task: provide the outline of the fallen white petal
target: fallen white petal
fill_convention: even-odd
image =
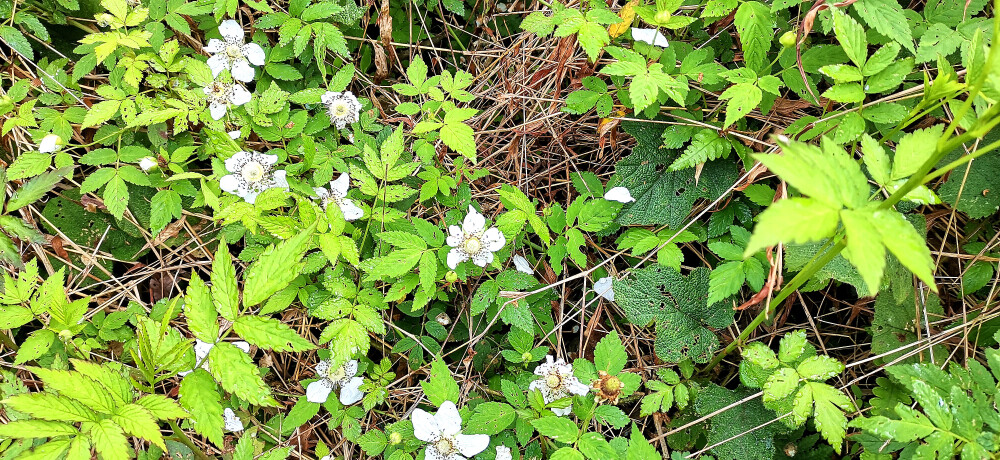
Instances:
[[[613,278],[609,276],[599,279],[594,285],[594,291],[600,296],[610,301],[614,301],[614,292],[612,286]]]
[[[630,191],[624,187],[615,187],[605,192],[604,199],[611,201],[616,201],[622,203],[628,203],[636,201],[631,195]]]
[[[224,419],[224,428],[228,431],[235,432],[239,431],[243,431],[244,427],[242,420],[238,418],[233,410],[229,408],[225,408],[223,413]]]
[[[529,262],[523,256],[519,255],[514,255],[512,258],[512,262],[517,270],[523,273],[529,274],[529,275],[534,273],[532,268]]]
[[[633,40],[640,41],[655,46],[664,47],[668,47],[669,43],[666,37],[656,29],[647,29],[633,28],[631,29]]]

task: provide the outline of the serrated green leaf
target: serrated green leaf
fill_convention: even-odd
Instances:
[[[240,316],[233,324],[234,329],[239,336],[251,344],[261,348],[279,352],[299,352],[314,349],[314,345],[300,336],[289,326],[276,319],[256,316]]]
[[[276,406],[277,402],[270,396],[270,389],[267,384],[263,382],[260,372],[247,353],[228,342],[220,342],[215,344],[209,353],[208,361],[212,376],[218,381],[222,388],[253,404],[264,406]]]
[[[276,292],[286,287],[299,273],[303,266],[302,260],[308,243],[312,235],[312,228],[303,231],[291,238],[265,250],[256,261],[251,264],[245,276],[244,293],[243,302],[246,307],[252,307],[262,302]]]
[[[144,439],[159,447],[165,451],[167,448],[165,444],[159,428],[153,416],[148,410],[141,406],[136,404],[128,404],[118,409],[111,419],[113,421],[128,434],[134,436]]]
[[[235,268],[232,263],[232,259],[225,241],[221,241],[212,264],[211,283],[212,300],[219,314],[224,318],[230,321],[235,321],[239,313],[239,291],[236,279]],[[215,341],[214,337],[211,342]]]
[[[181,406],[190,413],[195,431],[205,436],[213,443],[218,446],[222,446],[223,434],[223,408],[221,404],[221,398],[215,382],[210,374],[202,369],[197,369],[184,377],[179,387],[179,399]]]
[[[451,373],[447,365],[440,359],[436,359],[431,363],[431,367],[429,379],[420,382],[421,387],[432,404],[439,407],[446,401],[457,401],[460,397],[460,390],[458,385]]]

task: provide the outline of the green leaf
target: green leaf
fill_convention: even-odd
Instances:
[[[726,113],[724,128],[727,128],[740,119],[744,117],[760,104],[762,97],[762,92],[758,87],[752,84],[744,83],[739,83],[729,88],[719,96],[719,100],[727,100]]]
[[[780,141],[783,155],[758,154],[753,157],[760,161],[772,171],[804,194],[823,202],[834,208],[860,208],[868,202],[869,191],[867,180],[856,161],[852,158],[840,147],[828,142],[823,142],[823,149],[797,141],[786,142]]]
[[[28,368],[34,373],[40,377],[48,390],[53,390],[79,401],[95,411],[107,414],[113,414],[116,408],[116,403],[106,388],[93,379],[78,372],[37,368]]]
[[[243,299],[245,307],[252,307],[262,302],[276,292],[286,287],[299,273],[303,266],[302,259],[314,229],[310,228],[303,231],[291,238],[265,250],[256,261],[251,264],[245,276],[244,295]]]
[[[421,387],[432,404],[439,407],[446,401],[458,401],[460,397],[460,390],[458,385],[451,373],[447,365],[439,358],[431,362],[431,367],[429,379],[420,382]]]
[[[968,169],[967,174],[965,168],[961,167],[950,175],[948,179],[938,190],[941,198],[973,219],[979,219],[995,214],[1000,207],[1000,187],[996,187],[996,178],[1000,176],[1000,155],[996,152],[991,152],[976,159]],[[988,135],[986,141],[994,141]]]
[[[864,153],[863,159],[869,173],[876,182],[880,184],[887,184],[891,181],[890,174],[890,160],[883,147],[869,135],[865,134],[861,139],[862,152]]]
[[[460,16],[465,16],[465,6],[463,0],[441,0],[442,5],[444,5],[445,9]]]
[[[17,29],[8,25],[2,25],[0,28],[0,38],[15,51],[26,58],[30,61],[34,61],[35,57],[30,43],[21,32]]]
[[[53,437],[78,434],[80,432],[73,426],[65,423],[49,421],[35,420],[16,420],[0,425],[0,436],[8,438],[38,438]]]
[[[26,339],[22,343],[18,351],[14,360],[14,365],[20,365],[38,358],[44,355],[51,347],[56,337],[53,331],[46,329],[41,329],[34,332]]]
[[[465,432],[468,434],[479,434],[496,435],[507,429],[513,423],[517,417],[513,407],[505,403],[493,402],[485,402],[476,406],[475,411],[469,419],[468,425]]]
[[[710,270],[706,268],[695,269],[686,278],[673,269],[657,265],[652,267],[634,270],[629,277],[614,282],[615,300],[624,310],[629,321],[638,326],[646,326],[656,322],[656,334],[655,349],[658,356],[668,362],[678,362],[688,357],[697,362],[707,362],[719,345],[718,337],[708,328],[717,329],[726,327],[733,322],[733,309],[724,303],[707,304],[707,295]]]
[[[775,19],[767,5],[754,1],[742,3],[736,13],[734,20],[744,52],[744,60],[747,67],[753,70],[759,75],[767,74],[764,68],[768,65],[767,55],[774,37],[773,31]],[[727,126],[729,117],[727,112]]]
[[[830,444],[836,453],[840,454],[846,430],[847,420],[843,410],[853,410],[853,406],[847,396],[835,388],[826,384],[814,382],[807,382],[806,386],[811,388],[815,405],[814,424],[821,434]]]
[[[110,213],[118,219],[122,219],[129,202],[129,190],[124,180],[118,175],[114,175],[107,184],[102,197],[105,205]]]
[[[840,214],[846,232],[847,244],[843,254],[857,269],[867,285],[870,293],[874,294],[878,292],[886,265],[885,250],[881,236],[874,225],[874,213],[869,210],[854,211],[850,210],[843,210]]]
[[[598,370],[602,370],[611,375],[618,375],[624,368],[627,362],[628,357],[624,346],[616,331],[612,330],[610,334],[607,335],[599,341],[594,350],[594,364]]]
[[[100,420],[100,416],[82,403],[68,397],[55,395],[50,393],[27,393],[13,396],[6,400],[5,404],[9,409],[27,414],[35,418],[54,421],[81,422],[91,422]]]
[[[837,39],[850,60],[859,68],[863,68],[867,59],[867,39],[863,28],[856,21],[841,10],[837,9],[833,9],[834,28]],[[902,23],[905,27],[906,22]]]
[[[476,161],[476,145],[474,135],[474,130],[469,126],[462,122],[446,123],[440,129],[441,140],[450,148],[472,161]]]
[[[81,128],[87,128],[99,125],[111,119],[118,114],[122,101],[118,100],[108,100],[94,104],[86,113]]]
[[[179,387],[179,399],[181,406],[190,413],[195,431],[206,437],[214,444],[218,446],[222,446],[224,421],[220,395],[216,384],[209,373],[202,369],[197,369],[184,377]]]
[[[567,418],[555,416],[549,416],[530,421],[533,427],[542,435],[557,441],[570,444],[576,442],[580,430],[574,422]]]
[[[777,443],[774,437],[786,429],[781,423],[773,423],[762,426],[762,420],[773,420],[775,416],[774,412],[764,407],[760,398],[750,398],[746,401],[742,401],[753,394],[751,390],[741,386],[734,391],[710,383],[700,390],[694,404],[695,410],[699,416],[707,416],[711,413],[711,429],[707,431],[707,444],[712,447],[711,453],[718,458],[741,459],[770,459],[775,457]]]
[[[7,212],[10,213],[36,201],[41,198],[51,190],[67,175],[71,173],[73,169],[71,165],[38,175],[15,189],[15,191],[7,203]]]
[[[234,329],[239,336],[252,344],[264,349],[280,352],[299,352],[314,349],[314,345],[300,336],[288,325],[276,319],[256,316],[240,316],[233,324]]]
[[[817,381],[823,381],[833,377],[844,371],[845,367],[840,361],[826,356],[812,356],[802,361],[796,368],[796,372],[805,379]]]
[[[562,447],[556,451],[551,455],[550,460],[583,460],[583,454],[579,451],[571,447]]]
[[[192,273],[184,301],[184,310],[187,321],[188,328],[196,338],[208,343],[214,343],[219,337],[219,328],[217,324],[217,312],[208,288],[196,273]]]
[[[110,418],[128,434],[134,436],[144,439],[159,447],[165,451],[167,448],[165,444],[159,428],[153,416],[148,410],[141,406],[136,404],[128,404],[118,409],[117,413]]]
[[[183,211],[181,197],[176,191],[170,190],[161,190],[154,195],[150,206],[150,228],[154,233],[158,233],[175,218],[181,218]]]
[[[736,261],[721,264],[715,267],[710,274],[710,278],[708,298],[708,303],[714,303],[719,302],[739,292],[746,280],[742,262]]]
[[[904,46],[912,53],[916,53],[908,20],[897,0],[859,0],[852,5],[854,10],[869,26],[874,28],[881,34],[894,40]]]
[[[90,431],[90,438],[98,454],[103,458],[110,459],[114,458],[119,459],[129,458],[129,449],[128,440],[123,431],[115,422],[110,419],[106,419],[93,425]]]
[[[836,102],[847,103],[858,103],[863,101],[865,97],[865,94],[860,83],[840,83],[832,86],[823,93],[822,96]]]
[[[211,373],[224,389],[253,404],[264,406],[276,406],[279,404],[270,396],[270,389],[267,384],[263,382],[260,372],[247,353],[228,342],[218,342],[209,353],[208,360]]]
[[[230,321],[235,321],[239,313],[239,290],[237,284],[235,270],[227,245],[223,239],[219,245],[212,264],[211,281],[211,290],[213,302],[219,314],[224,318]]]
[[[580,451],[590,460],[608,460],[616,457],[617,453],[600,433],[589,432],[583,434],[580,438],[577,445]]]
[[[732,145],[725,136],[720,136],[716,129],[702,129],[695,133],[690,144],[685,150],[670,166],[670,171],[675,171],[696,166],[714,159],[720,158],[728,155],[732,149]],[[760,94],[759,89],[756,93]],[[727,119],[729,115],[727,111]],[[754,105],[758,104],[759,100]]]
[[[357,321],[350,319],[338,319],[331,322],[323,331],[318,342],[323,343],[329,342],[335,338],[330,347],[333,358],[335,362],[343,363],[354,356],[366,353],[370,345],[370,341],[368,336],[368,332],[362,324]]]
[[[33,152],[24,152],[17,156],[13,163],[11,163],[7,170],[7,180],[18,180],[38,175],[42,173],[48,168],[52,161],[52,155],[47,153]]]
[[[880,211],[875,213],[873,223],[880,234],[885,245],[892,254],[908,269],[922,281],[930,287],[932,291],[937,292],[937,288],[933,275],[934,261],[923,237],[918,234],[916,229],[900,213],[893,211]]]
[[[764,248],[782,243],[802,243],[821,240],[833,236],[839,220],[838,209],[822,202],[808,198],[793,197],[781,200],[774,203],[760,214],[752,236],[744,253],[744,257],[749,257]]]
[[[900,140],[895,153],[891,177],[893,180],[907,178],[915,173],[935,152],[938,141],[943,133],[944,125],[935,125],[935,126],[908,133]]]
[[[780,400],[789,395],[799,387],[799,375],[792,369],[787,367],[783,367],[769,377],[763,387],[763,402],[767,403]]]
[[[161,420],[184,418],[188,418],[189,414],[180,407],[177,402],[162,395],[152,394],[141,397],[136,403],[150,412],[156,419]]]

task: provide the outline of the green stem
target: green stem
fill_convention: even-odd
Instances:
[[[211,458],[192,442],[179,426],[172,420],[168,420],[168,424],[169,424],[178,441],[183,444],[191,450],[199,460],[211,460]]]

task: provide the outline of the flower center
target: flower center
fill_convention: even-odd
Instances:
[[[451,438],[443,437],[435,443],[435,447],[439,453],[445,456],[449,456],[454,450],[454,444]]]
[[[345,117],[348,113],[348,109],[347,104],[343,103],[344,102],[340,102],[333,105],[333,112],[335,116],[340,117]]]
[[[560,387],[562,383],[562,380],[560,376],[556,374],[549,374],[545,380],[546,385],[551,389],[555,389]]]
[[[483,246],[481,242],[478,238],[472,237],[467,239],[464,243],[463,247],[466,253],[471,254],[477,254]]]
[[[261,180],[265,174],[265,169],[262,164],[256,161],[250,161],[243,166],[241,173],[244,180],[249,183],[255,183]]]
[[[225,48],[225,52],[231,61],[241,57],[242,57],[242,52],[241,47],[235,44],[230,44]]]
[[[343,380],[346,376],[346,371],[343,365],[335,370],[328,371],[327,378],[332,381],[338,381]]]

